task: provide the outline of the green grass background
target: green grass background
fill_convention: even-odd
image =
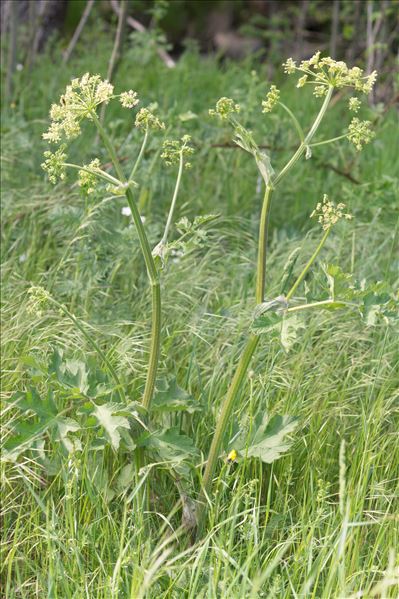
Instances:
[[[131,456],[106,450],[95,455],[85,450],[71,461],[64,457],[56,476],[49,476],[28,453],[16,463],[2,462],[2,585],[5,598],[186,598],[397,597],[398,497],[398,346],[396,333],[386,326],[368,327],[353,313],[316,314],[289,355],[263,338],[233,421],[238,427],[257,409],[299,416],[300,422],[290,453],[271,466],[244,461],[236,465],[221,464],[206,538],[191,547],[169,536],[179,518],[171,514],[178,498],[162,471],[152,475],[151,514],[143,515],[134,510],[134,482],[110,501],[109,491]],[[111,49],[106,38],[97,33],[85,41],[90,53],[80,46],[69,66],[61,68],[56,44],[29,73],[20,72],[15,103],[2,109],[2,213],[3,393],[6,399],[28,384],[23,356],[46,356],[56,345],[69,357],[86,358],[93,350],[70,321],[50,308],[40,316],[29,314],[27,291],[31,284],[40,284],[86,324],[115,367],[131,398],[138,399],[144,382],[150,308],[145,270],[130,219],[122,215],[123,199],[100,197],[84,199],[73,179],[53,189],[40,168],[48,110],[70,78],[88,71],[105,75]],[[278,171],[298,141],[283,113],[262,116],[259,106],[268,86],[268,65],[252,61],[218,64],[213,57],[201,57],[194,49],[185,53],[172,71],[154,57],[129,49],[117,74],[116,89],[137,89],[143,105],[156,101],[172,138],[189,132],[197,149],[192,169],[184,176],[178,209],[178,217],[218,212],[221,217],[210,226],[208,245],[170,264],[163,276],[163,338],[160,374],[171,373],[206,409],[187,423],[188,431],[206,456],[221,401],[233,374],[253,305],[258,221],[262,197],[254,164],[241,150],[224,147],[231,135],[206,115],[220,95],[231,96],[242,105],[245,124],[254,131],[258,143],[270,145],[272,164]],[[364,107],[361,116],[375,121],[376,139],[358,156],[345,142],[317,148],[311,160],[299,162],[279,188],[273,200],[267,296],[278,294],[281,271],[290,251],[301,246],[300,263],[304,264],[320,233],[308,216],[324,193],[347,204],[356,219],[336,227],[327,244],[320,261],[338,263],[362,282],[386,281],[397,289],[398,264],[397,241],[398,155],[397,114]],[[152,244],[158,242],[173,190],[175,173],[158,161],[162,136],[153,136],[139,174],[139,201]],[[121,155],[134,160],[141,139],[128,112],[110,105],[106,119]],[[294,110],[305,129],[311,122],[318,102],[290,82],[281,81],[283,101]],[[324,138],[339,135],[350,119],[344,99],[332,107],[319,134]],[[94,133],[89,128],[73,147],[74,162],[108,159],[94,144]],[[7,435],[18,414],[5,403],[2,422]],[[355,182],[335,171],[350,173]],[[315,279],[322,273],[318,262]],[[188,110],[196,116],[186,121]]]

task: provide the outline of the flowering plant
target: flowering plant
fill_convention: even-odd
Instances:
[[[62,144],[54,151],[48,150],[44,153],[45,160],[42,165],[52,183],[65,180],[67,168],[78,170],[78,184],[85,194],[92,194],[100,181],[107,182],[107,190],[116,195],[125,195],[137,231],[147,271],[152,295],[152,328],[148,368],[145,388],[143,394],[142,403],[145,408],[149,409],[154,391],[159,358],[161,334],[161,311],[160,266],[155,259],[156,249],[151,250],[143,220],[139,212],[132,190],[137,184],[134,179],[145,151],[150,131],[165,130],[165,125],[148,106],[139,109],[135,117],[135,127],[144,132],[143,141],[136,160],[127,177],[117,154],[115,147],[97,115],[97,110],[100,105],[108,104],[112,100],[118,100],[125,109],[134,109],[140,102],[137,91],[129,90],[115,95],[113,85],[99,76],[87,73],[80,78],[73,79],[67,87],[58,104],[52,104],[50,111],[50,125],[42,138],[53,144]],[[82,166],[67,162],[67,144],[81,134],[81,126],[84,119],[94,124],[108,152],[114,170],[113,174],[101,167],[100,159],[96,158]],[[168,164],[180,163],[175,190],[164,234],[161,243],[165,246],[174,211],[182,174],[183,166],[190,167],[185,158],[193,153],[189,136],[184,136],[180,142],[165,142],[163,157]]]
[[[353,216],[345,211],[345,205],[340,201],[337,205],[325,195],[310,216],[316,217],[323,230],[323,234],[314,252],[292,284],[290,290],[285,291],[293,273],[298,256],[289,258],[283,278],[281,296],[266,301],[265,292],[268,227],[272,196],[282,180],[304,154],[307,159],[311,158],[313,147],[346,139],[353,143],[358,151],[374,137],[368,121],[360,121],[358,117],[353,118],[344,134],[334,138],[316,142],[312,142],[329,107],[334,91],[347,88],[361,94],[370,93],[376,80],[376,71],[366,76],[359,67],[350,68],[343,62],[327,57],[323,59],[318,51],[310,58],[298,64],[291,57],[283,64],[284,72],[289,75],[299,72],[298,89],[311,84],[314,88],[314,96],[324,99],[309,131],[305,134],[297,118],[289,108],[281,102],[281,92],[275,85],[271,86],[262,105],[262,112],[267,114],[280,106],[289,116],[298,134],[300,141],[298,148],[276,175],[269,156],[259,148],[252,133],[238,121],[241,108],[233,99],[224,97],[217,101],[215,108],[210,110],[209,114],[230,125],[233,130],[233,141],[254,157],[259,173],[265,182],[265,192],[260,216],[255,300],[256,304],[252,328],[222,406],[211,445],[203,477],[203,489],[198,510],[199,529],[203,523],[206,510],[206,498],[211,494],[213,475],[232,412],[242,387],[261,334],[280,328],[282,345],[286,351],[291,347],[297,323],[297,313],[303,310],[346,307],[349,303],[337,301],[335,297],[322,301],[299,305],[292,305],[296,291],[320,253],[332,229],[340,219],[350,220]],[[269,463],[278,457],[289,445],[282,442],[283,436],[295,429],[295,419],[277,416],[268,421],[264,419],[246,441],[237,442],[228,455],[228,459],[235,459],[241,455],[257,457]],[[356,95],[349,98],[349,110],[357,112],[362,102]]]
[[[161,272],[169,252],[181,251],[187,236],[201,238],[198,228],[211,217],[198,217],[191,223],[185,218],[176,225],[181,235],[180,240],[170,243],[168,237],[184,170],[189,168],[193,150],[189,136],[163,142],[161,157],[169,167],[177,166],[176,182],[163,235],[158,244],[151,250],[143,220],[134,198],[133,190],[137,183],[135,178],[151,132],[165,130],[165,123],[148,107],[139,108],[135,117],[135,127],[144,133],[139,153],[127,176],[111,140],[97,115],[98,106],[117,99],[125,109],[134,109],[139,102],[138,94],[131,89],[116,96],[113,86],[99,77],[86,74],[80,79],[73,80],[58,104],[53,105],[50,112],[51,124],[43,138],[59,146],[54,151],[46,150],[43,167],[52,183],[65,179],[67,168],[78,169],[78,184],[86,194],[92,193],[99,182],[105,182],[112,193],[126,196],[129,211],[136,227],[152,293],[152,328],[146,382],[141,403],[140,422],[141,432],[134,441],[137,452],[137,466],[141,467],[144,448],[157,452],[160,463],[173,461],[175,470],[174,478],[180,492],[182,481],[187,475],[186,459],[191,456],[198,460],[198,452],[178,428],[153,430],[150,416],[158,411],[189,410],[198,410],[174,383],[158,389],[153,401],[159,358],[161,338]],[[309,217],[317,219],[322,229],[321,237],[313,253],[298,274],[294,276],[298,255],[289,257],[282,279],[280,296],[270,299],[265,297],[269,218],[272,198],[282,180],[302,157],[311,158],[314,147],[347,138],[359,151],[374,138],[369,123],[354,116],[345,133],[335,138],[314,142],[314,138],[326,114],[335,90],[349,89],[359,93],[370,93],[377,74],[364,75],[362,70],[328,58],[321,58],[318,52],[311,58],[298,64],[290,58],[283,64],[286,74],[300,73],[297,86],[314,85],[314,95],[322,101],[310,130],[305,133],[295,115],[281,100],[281,91],[273,84],[261,105],[263,114],[267,114],[279,107],[288,114],[299,136],[299,145],[287,163],[276,172],[267,153],[259,147],[252,132],[245,128],[239,120],[242,107],[231,98],[221,97],[209,114],[232,127],[234,142],[253,157],[265,185],[264,197],[260,215],[255,297],[256,304],[250,330],[235,373],[222,405],[206,464],[196,517],[190,518],[201,530],[206,512],[206,498],[211,494],[213,477],[231,415],[261,336],[279,328],[282,347],[288,351],[293,344],[298,313],[315,309],[345,308],[351,303],[335,296],[334,282],[329,299],[306,304],[294,295],[319,255],[334,226],[342,219],[349,221],[352,217],[342,202],[335,203],[325,194]],[[266,416],[260,418],[247,438],[236,438],[234,446],[228,447],[227,460],[233,462],[245,456],[270,463],[279,458],[289,446],[284,437],[296,428],[296,418],[277,415],[270,419]],[[67,143],[81,133],[82,122],[86,119],[94,124],[109,154],[113,168],[112,174],[95,158],[83,166],[67,162]],[[127,428],[127,424],[116,409],[108,414],[116,427]],[[349,98],[349,110],[357,113],[362,102],[356,95]],[[338,270],[325,268],[326,276],[330,282],[340,274]],[[111,365],[107,364],[119,389],[120,383]],[[58,305],[61,311],[74,319],[64,306]],[[189,508],[183,502],[183,512]],[[183,490],[180,497],[187,497]]]

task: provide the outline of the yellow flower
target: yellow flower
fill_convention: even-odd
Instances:
[[[232,462],[234,462],[237,458],[238,455],[236,450],[234,449],[230,451],[227,457],[227,461]]]

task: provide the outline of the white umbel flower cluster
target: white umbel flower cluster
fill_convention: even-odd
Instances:
[[[230,118],[234,113],[239,113],[240,109],[240,104],[235,103],[233,99],[225,97],[222,97],[217,101],[215,109],[209,109],[209,116],[218,116],[222,120],[226,120]]]
[[[137,128],[146,130],[151,129],[165,129],[165,124],[157,117],[153,113],[149,108],[141,108],[137,114],[135,121],[135,125]]]
[[[343,212],[346,207],[346,205],[342,203],[335,204],[330,200],[326,194],[324,194],[322,202],[319,202],[316,206],[315,210],[311,213],[310,218],[317,217],[319,223],[325,231],[329,229],[341,219],[351,220],[353,217],[351,214]]]
[[[362,150],[364,145],[368,144],[372,140],[375,135],[371,128],[371,121],[361,121],[356,117],[354,117],[349,125],[347,137],[353,144],[358,151]]]
[[[52,143],[57,143],[63,138],[68,139],[72,139],[76,137],[80,134],[80,122],[85,118],[91,119],[98,105],[103,103],[107,104],[113,96],[114,86],[106,80],[102,80],[99,75],[91,75],[87,73],[80,78],[72,79],[71,84],[66,87],[65,93],[61,96],[59,104],[53,104],[50,111],[51,124],[47,132],[43,133],[43,138]]]
[[[88,165],[84,165],[83,169],[79,171],[78,176],[78,185],[86,194],[90,194],[94,192],[98,182],[98,178],[96,173],[100,168],[100,162],[98,158],[92,160]]]
[[[377,72],[375,71],[368,75],[365,75],[363,70],[358,67],[348,67],[345,62],[335,60],[330,57],[320,58],[320,52],[316,52],[310,59],[301,61],[298,65],[292,58],[288,58],[283,65],[285,73],[290,74],[297,72],[302,74],[298,80],[297,87],[301,87],[307,84],[314,84],[314,96],[324,96],[330,86],[339,89],[346,87],[354,88],[357,91],[367,94],[371,92],[377,77]]]
[[[266,98],[267,99],[262,102],[262,112],[265,113],[271,112],[271,111],[278,102],[280,97],[280,90],[274,85],[272,85],[269,92],[267,93]]]
[[[119,99],[122,106],[122,107],[131,109],[135,107],[139,102],[138,96],[137,92],[136,92],[132,90],[128,90],[130,91],[123,92],[120,94]]]
[[[180,157],[185,158],[193,154],[195,149],[189,145],[191,138],[189,135],[185,135],[179,140],[165,140],[163,144],[163,152],[160,157],[163,158],[167,166],[171,166],[179,163]],[[184,167],[187,169],[191,167],[191,163],[187,161],[184,161]]]

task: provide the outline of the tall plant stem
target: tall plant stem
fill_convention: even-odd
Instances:
[[[198,533],[201,534],[204,522],[204,518],[206,513],[206,506],[205,502],[210,494],[213,475],[219,455],[225,431],[228,425],[229,421],[235,402],[243,383],[251,360],[259,341],[259,336],[252,334],[247,341],[242,353],[234,376],[222,406],[220,414],[218,417],[216,429],[213,437],[203,478],[203,482],[202,489],[199,500],[198,523]]]
[[[205,513],[205,501],[211,490],[212,480],[213,476],[223,439],[237,397],[243,384],[251,360],[259,341],[259,336],[251,334],[244,348],[236,371],[224,401],[212,441],[204,474],[203,481],[203,487],[200,499],[198,519],[198,531],[201,535]],[[259,231],[259,247],[257,265],[256,300],[260,304],[264,298],[266,267],[267,236],[268,224],[271,202],[272,188],[267,186],[264,196]]]
[[[206,501],[211,492],[212,480],[225,432],[228,426],[230,417],[246,376],[251,360],[259,341],[259,337],[251,333],[243,350],[234,376],[223,403],[212,441],[204,474],[202,490],[199,498],[198,519],[198,535],[202,534],[206,510]],[[319,112],[311,128],[295,153],[272,183],[266,187],[261,214],[259,233],[259,244],[257,264],[256,299],[257,303],[262,303],[264,299],[266,270],[267,240],[268,223],[273,189],[302,155],[316,132],[328,107],[334,89],[330,86]],[[309,266],[316,257],[322,246],[321,242],[319,248],[308,262]],[[306,274],[308,264],[299,276]]]
[[[258,252],[257,268],[256,291],[256,302],[261,304],[264,300],[265,287],[266,267],[267,241],[268,231],[268,225],[270,210],[272,192],[273,190],[271,186],[267,186],[265,191],[261,214],[259,231]]]
[[[136,227],[142,252],[147,269],[148,277],[151,285],[152,299],[152,322],[149,363],[148,367],[145,387],[142,400],[142,403],[145,408],[149,409],[154,390],[158,366],[160,351],[161,317],[161,295],[159,274],[152,256],[151,250],[145,230],[131,189],[127,187],[125,193],[132,215],[133,220]],[[101,138],[108,151],[118,177],[121,182],[127,182],[123,172],[114,147],[110,139],[95,113],[93,113],[92,117]]]
[[[288,293],[287,292],[286,300],[288,301],[293,295],[300,284],[304,278],[309,269],[317,257],[321,250],[330,232],[330,227],[325,232],[316,249],[308,261]]]

